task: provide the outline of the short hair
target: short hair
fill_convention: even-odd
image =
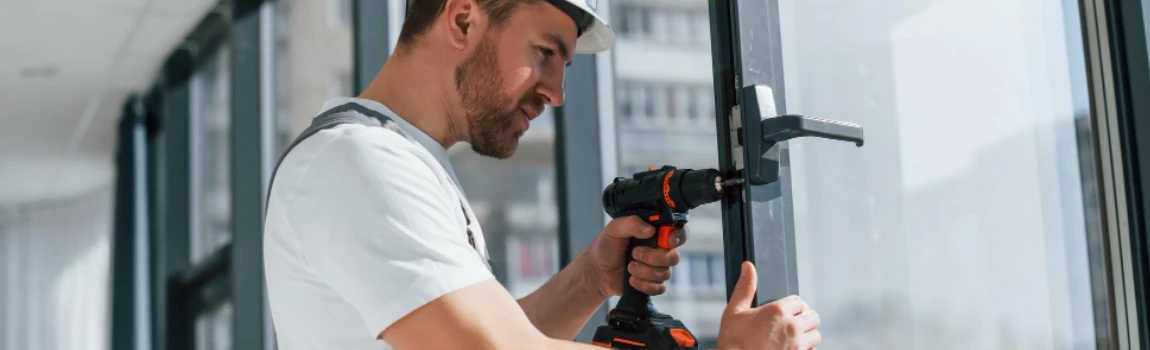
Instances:
[[[444,11],[446,0],[408,0],[407,14],[398,39],[398,46],[410,46],[415,43],[416,39],[426,31],[440,14]],[[520,5],[534,3],[542,0],[529,0],[525,1],[515,0],[476,0],[480,8],[487,13],[492,26],[498,26],[505,23],[513,11]]]

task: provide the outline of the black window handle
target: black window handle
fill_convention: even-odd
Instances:
[[[851,142],[862,148],[864,142],[863,128],[857,124],[833,120],[794,115],[776,116],[773,92],[769,87],[762,85],[752,85],[742,88],[741,125],[754,127],[742,127],[740,131],[741,137],[740,142],[746,155],[747,162],[744,168],[749,182],[753,185],[764,185],[778,181],[779,160],[768,153],[780,142],[799,137],[816,137]]]

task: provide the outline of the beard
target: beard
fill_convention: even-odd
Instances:
[[[458,66],[455,73],[456,86],[468,125],[469,139],[473,150],[478,154],[499,159],[505,159],[511,157],[517,149],[519,139],[523,134],[524,130],[517,130],[518,121],[521,117],[519,107],[528,104],[535,106],[537,111],[542,112],[542,99],[531,90],[514,105],[510,107],[512,99],[504,89],[505,81],[499,72],[494,38],[487,34],[479,44],[474,53]]]

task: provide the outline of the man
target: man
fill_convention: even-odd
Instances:
[[[395,52],[360,98],[329,100],[317,122],[335,112],[377,118],[377,125],[341,124],[303,134],[281,161],[270,190],[265,231],[265,262],[268,293],[279,347],[290,349],[596,349],[570,341],[607,297],[620,294],[624,282],[654,296],[662,293],[679,256],[676,250],[641,247],[634,250],[635,263],[623,266],[628,239],[652,237],[655,229],[634,217],[612,220],[591,246],[535,292],[517,301],[490,274],[483,233],[448,161],[446,149],[458,142],[468,142],[477,153],[500,159],[513,155],[520,137],[545,107],[563,104],[564,68],[574,54],[604,51],[615,41],[609,28],[583,0],[420,0],[412,2]],[[736,290],[723,316],[718,346],[722,349],[811,349],[820,343],[817,314],[795,295],[754,309],[750,304],[757,284],[753,266],[745,262]],[[624,267],[634,274],[630,281],[621,281]]]

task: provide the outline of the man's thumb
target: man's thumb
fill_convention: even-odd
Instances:
[[[736,310],[748,309],[752,307],[752,303],[757,289],[757,274],[753,264],[746,261],[742,263],[740,276],[735,286],[728,304],[728,308],[733,308]]]

